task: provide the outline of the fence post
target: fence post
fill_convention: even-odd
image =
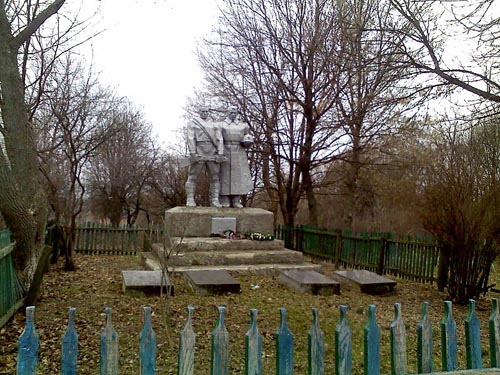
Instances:
[[[211,375],[228,375],[229,371],[229,335],[225,325],[225,307],[219,306],[218,308],[219,314],[216,326],[211,335],[212,347]]]
[[[100,371],[100,375],[118,375],[119,362],[118,339],[118,335],[112,324],[112,309],[107,306],[105,310],[106,316],[106,322],[105,327],[101,333],[100,341],[101,345]]]
[[[179,342],[178,367],[178,375],[194,375],[194,361],[195,345],[196,337],[194,331],[192,327],[192,315],[194,310],[194,306],[188,306],[188,315],[186,323],[184,328],[180,335]]]
[[[294,346],[294,337],[292,333],[289,329],[287,325],[287,317],[285,308],[280,308],[280,312],[281,322],[280,326],[276,334],[276,373],[280,375],[293,375],[293,368]]]
[[[445,309],[444,316],[441,323],[442,356],[442,371],[454,371],[458,366],[458,353],[457,342],[456,323],[452,315],[452,301],[444,301],[444,307]]]
[[[385,259],[387,251],[387,246],[388,242],[386,238],[384,236],[381,240],[381,246],[378,263],[377,268],[377,274],[381,275],[384,273],[385,265]]]
[[[376,309],[376,305],[370,305],[368,312],[368,320],[365,326],[364,331],[364,375],[380,375],[380,330],[376,322],[375,313]]]
[[[139,337],[139,344],[140,348],[139,352],[140,370],[140,375],[154,375],[156,372],[156,335],[151,325],[151,307],[147,306],[144,306],[144,325]]]
[[[421,308],[421,317],[419,322],[417,325],[417,369],[418,373],[433,373],[433,350],[432,327],[431,323],[428,317],[428,302],[423,302]]]
[[[347,320],[347,306],[341,304],[340,309],[340,321],[335,330],[335,363],[336,375],[352,375],[352,333]]]
[[[26,322],[24,330],[19,339],[18,346],[18,352],[17,375],[33,375],[35,374],[38,361],[39,337],[34,324],[34,316],[35,306],[28,306],[26,309]]]
[[[489,320],[489,337],[490,349],[491,367],[498,367],[500,364],[500,317],[499,312],[498,301],[495,297],[492,300],[492,311]]]
[[[251,309],[250,314],[251,320],[249,329],[245,335],[245,375],[262,375],[262,336],[260,335],[257,323],[257,309]]]
[[[324,353],[325,351],[324,336],[319,324],[318,310],[315,308],[312,309],[313,320],[312,324],[308,333],[308,375],[324,375]]]
[[[475,310],[475,300],[469,299],[468,312],[467,316],[465,320],[466,342],[466,347],[467,369],[482,369],[481,346],[480,323]]]
[[[78,334],[77,334],[74,321],[76,308],[71,307],[69,310],[69,315],[68,326],[66,331],[62,339],[62,353],[61,357],[62,369],[62,375],[77,375],[78,344]]]
[[[406,341],[406,328],[402,319],[401,308],[401,304],[396,302],[394,306],[395,310],[395,316],[393,321],[390,326],[390,335],[391,357],[391,375],[403,375],[407,374],[407,364]]]

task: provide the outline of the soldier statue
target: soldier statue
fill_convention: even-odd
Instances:
[[[219,181],[220,166],[226,159],[224,156],[224,146],[221,129],[221,124],[214,121],[209,121],[209,110],[205,107],[201,107],[198,111],[199,118],[194,118],[187,124],[187,142],[189,154],[189,167],[188,178],[185,186],[187,197],[186,206],[191,207],[196,207],[194,196],[197,179],[204,166],[208,169],[210,180],[211,207],[222,207],[219,201],[220,187],[220,179]]]

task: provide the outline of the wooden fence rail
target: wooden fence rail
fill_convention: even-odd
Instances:
[[[344,267],[361,268],[376,272],[380,274],[392,274],[398,277],[409,279],[416,281],[433,283],[435,279],[439,255],[439,247],[431,238],[419,236],[399,238],[389,233],[369,234],[371,233],[355,234],[344,231],[330,231],[301,225],[294,227],[278,226],[275,232],[276,238],[284,240],[287,248],[293,249],[315,257],[329,260]]]
[[[482,360],[480,325],[476,313],[474,300],[470,301],[464,327],[466,339],[465,345],[467,368],[479,373],[500,374],[498,367],[500,356],[500,318],[497,299],[493,299],[492,310],[489,320],[489,328],[490,358],[492,369],[480,371],[483,367]],[[31,306],[26,309],[26,326],[19,339],[17,371],[17,375],[31,375],[36,373],[39,343],[39,337],[34,324],[34,315],[35,307]],[[215,328],[211,334],[211,375],[228,375],[229,363],[229,334],[225,324],[225,307],[219,307]],[[406,327],[402,317],[401,304],[395,303],[394,319],[389,327],[390,333],[391,375],[407,375]],[[370,305],[368,311],[368,319],[364,327],[364,347],[355,349],[364,351],[364,375],[380,375],[380,329],[376,321],[376,305]],[[353,367],[352,358],[352,333],[349,325],[346,306],[340,306],[340,320],[335,329],[335,367],[337,375],[351,375]],[[444,301],[444,317],[441,322],[442,370],[448,372],[458,371],[458,359],[457,326],[452,314],[452,304],[448,301]],[[119,337],[113,326],[110,308],[106,308],[106,323],[100,335],[101,342],[100,375],[117,375],[119,371]],[[281,321],[275,337],[276,347],[276,375],[292,375],[294,368],[294,336],[287,325],[286,309],[280,308]],[[417,349],[418,373],[434,373],[432,325],[427,312],[428,303],[423,302],[420,319],[417,326]],[[156,337],[151,324],[151,307],[144,307],[144,324],[139,336],[139,374],[144,375],[156,374]],[[250,311],[250,326],[245,336],[245,375],[262,375],[262,337],[259,331],[257,321],[257,310]],[[325,343],[323,333],[321,329],[317,310],[313,309],[313,320],[308,335],[308,375],[324,375]],[[194,375],[196,337],[192,325],[193,308],[188,306],[188,318],[179,339],[178,375]],[[62,359],[61,370],[63,375],[77,374],[78,338],[74,321],[75,309],[70,308],[68,328],[62,339]]]

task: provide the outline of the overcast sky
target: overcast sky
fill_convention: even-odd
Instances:
[[[197,44],[203,36],[209,32],[216,21],[218,11],[216,0],[112,0],[90,1],[86,0],[85,6],[100,5],[97,27],[105,31],[91,42],[94,65],[97,71],[101,71],[101,82],[116,88],[119,95],[129,97],[134,104],[142,109],[158,134],[161,142],[170,143],[174,135],[174,130],[184,126],[182,116],[187,97],[192,95],[195,87],[201,87],[202,75],[195,53]]]

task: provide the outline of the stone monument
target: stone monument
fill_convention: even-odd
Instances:
[[[261,270],[265,272],[296,268],[317,269],[318,266],[303,262],[302,253],[285,249],[283,241],[273,239],[274,219],[272,212],[258,208],[245,208],[241,203],[241,197],[247,194],[253,186],[248,163],[247,150],[253,143],[249,125],[238,120],[238,111],[232,107],[228,110],[225,120],[220,122],[209,121],[208,110],[204,108],[199,111],[199,117],[189,122],[188,129],[189,175],[186,185],[187,201],[186,207],[175,207],[165,212],[165,225],[176,249],[175,255],[169,260],[178,272],[188,272],[192,270],[225,270],[237,272],[252,272]],[[196,207],[194,196],[197,176],[205,165],[211,175],[211,207]],[[251,237],[244,236],[249,233],[263,233],[268,240],[258,242]],[[164,251],[162,244],[153,244],[153,253]],[[155,269],[154,265],[148,266],[148,259],[144,254],[146,267]],[[229,238],[224,235],[229,232],[235,234]]]

